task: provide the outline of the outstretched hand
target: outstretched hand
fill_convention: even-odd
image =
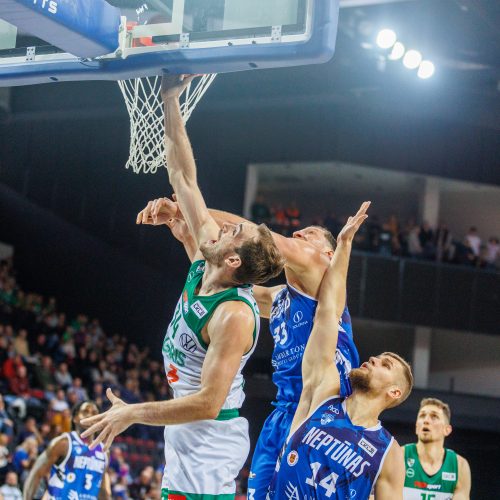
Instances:
[[[170,225],[169,220],[179,218],[180,212],[177,202],[175,200],[175,195],[173,195],[173,200],[166,198],[159,198],[148,202],[147,206],[137,215],[136,224],[156,225]]]
[[[337,242],[351,243],[356,233],[362,224],[368,217],[366,213],[371,203],[370,201],[365,201],[361,206],[357,213],[353,216],[349,217],[347,222],[340,232],[337,238]]]
[[[110,409],[103,413],[98,415],[81,420],[81,425],[88,428],[80,437],[87,438],[91,436],[96,436],[90,445],[90,449],[94,449],[99,443],[102,443],[104,451],[108,451],[115,437],[124,431],[134,423],[132,415],[133,415],[132,405],[127,404],[119,398],[108,388],[106,394],[112,405]]]
[[[188,85],[199,75],[163,75],[162,79],[161,90],[161,94],[163,101],[174,98],[179,98]]]

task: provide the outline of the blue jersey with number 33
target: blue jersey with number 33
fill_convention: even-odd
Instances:
[[[277,398],[278,402],[298,402],[302,391],[302,375],[301,371],[302,359],[312,328],[317,304],[316,300],[300,292],[288,283],[277,295],[273,302],[270,318],[270,329],[273,336],[275,345],[272,357],[272,364],[274,369],[273,381],[278,388]],[[347,305],[337,326],[332,324],[332,328],[338,328],[339,335],[335,360],[340,375],[341,385],[341,396],[346,397],[352,393],[348,375],[351,369],[359,367],[359,355],[353,339],[351,320]]]
[[[100,444],[94,450],[90,450],[88,445],[80,438],[75,431],[65,435],[68,439],[68,453],[64,459],[60,464],[52,466],[48,486],[49,500],[97,500],[101,486],[103,476],[107,466],[107,457]]]

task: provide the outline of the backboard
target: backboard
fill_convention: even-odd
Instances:
[[[173,73],[217,73],[325,62],[334,54],[340,0],[0,0],[0,57],[0,86],[8,86],[74,80],[113,80],[156,75],[166,71]]]

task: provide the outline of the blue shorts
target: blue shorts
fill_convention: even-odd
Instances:
[[[277,461],[282,448],[288,436],[289,432],[298,403],[286,402],[273,403],[276,408],[265,421],[254,451],[248,483],[248,500],[265,500],[274,472]]]

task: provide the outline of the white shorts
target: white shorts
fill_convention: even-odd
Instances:
[[[164,433],[165,439],[165,467],[162,484],[162,489],[166,489],[170,494],[221,495],[230,495],[235,493],[235,479],[244,465],[250,450],[247,420],[241,416],[228,420],[207,420],[177,425],[167,426]]]

